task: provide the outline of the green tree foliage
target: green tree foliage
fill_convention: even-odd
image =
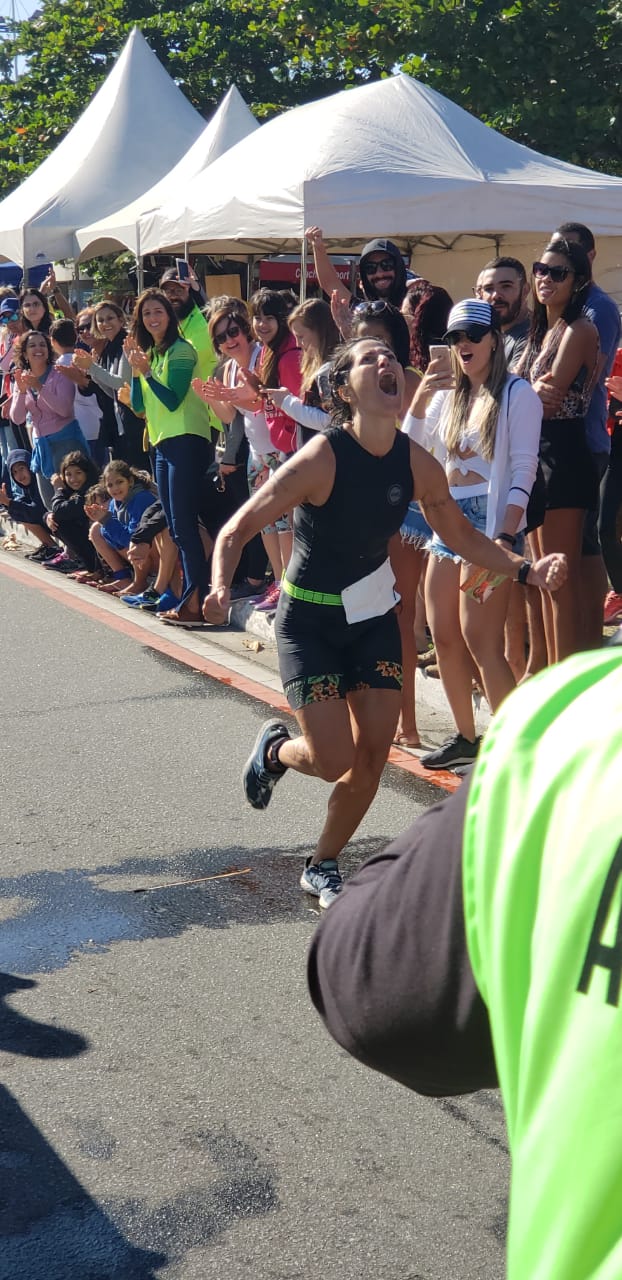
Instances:
[[[622,172],[622,135],[618,115],[618,85],[622,48],[622,6],[591,0],[519,0],[509,6],[497,0],[327,0],[314,4],[289,0],[192,0],[174,7],[171,0],[43,0],[40,10],[0,45],[0,192],[5,195],[57,145],[101,84],[134,24],[138,24],[150,45],[192,103],[208,119],[231,83],[235,83],[260,118],[349,86],[386,76],[400,66],[513,138],[560,158],[614,172]],[[13,56],[27,60],[17,85],[10,80]]]

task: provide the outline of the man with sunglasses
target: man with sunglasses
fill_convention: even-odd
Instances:
[[[385,300],[399,308],[407,291],[407,271],[400,251],[392,241],[383,238],[373,240],[364,246],[360,256],[359,267],[361,289],[366,301]],[[340,297],[349,305],[352,300],[352,294],[343,284],[329,258],[320,227],[311,227],[305,233],[313,251],[317,278],[322,289],[329,298],[336,289]]]
[[[175,312],[182,337],[194,347],[198,356],[198,362],[195,369],[196,376],[204,381],[211,377],[216,367],[217,359],[206,320],[196,300],[201,301],[201,293],[193,282],[197,278],[193,275],[186,280],[180,278],[176,266],[165,270],[160,282],[160,287],[170,302]],[[220,423],[212,409],[205,405],[205,411],[209,416],[213,442],[220,431]]]
[[[502,333],[508,368],[516,367],[526,345],[530,326],[530,315],[528,306],[529,288],[525,268],[519,260],[511,257],[497,257],[486,264],[479,274],[474,292],[476,296],[492,305]]]
[[[610,373],[621,338],[621,323],[619,310],[615,302],[592,279],[583,312],[598,330],[600,345],[599,373],[585,418],[586,438],[601,480],[604,493],[612,440],[607,430],[607,392],[605,382]],[[598,648],[602,642],[602,629],[608,583],[601,547],[599,532],[601,513],[600,501],[587,512],[584,529],[581,565],[582,630],[583,649]],[[565,222],[558,227],[554,235],[581,246],[592,264],[596,255],[595,239],[588,227],[578,222]],[[609,492],[607,506],[609,512],[615,505]],[[622,503],[622,490],[618,497]]]

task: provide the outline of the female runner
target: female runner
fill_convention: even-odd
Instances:
[[[214,551],[211,593],[204,600],[205,621],[220,623],[227,617],[230,581],[244,543],[279,511],[294,509],[294,551],[283,580],[276,627],[282,681],[302,735],[292,739],[286,724],[271,720],[261,728],[242,777],[246,797],[254,808],[266,809],[273,789],[288,768],[335,783],[317,848],[304,867],[300,885],[328,908],[342,888],[337,859],[373,801],[392,741],[400,711],[402,672],[394,579],[388,559],[388,541],[399,529],[414,493],[432,527],[473,563],[553,590],[565,581],[564,556],[552,555],[532,566],[493,543],[469,524],[450,497],[444,472],[434,458],[395,428],[404,392],[404,374],[392,349],[375,339],[350,342],[335,359],[331,373],[335,425],[308,443],[222,528]]]

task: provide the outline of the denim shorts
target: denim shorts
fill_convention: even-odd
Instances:
[[[462,513],[473,527],[485,535],[486,529],[488,497],[486,493],[479,496],[456,499],[457,504]],[[442,540],[438,534],[434,532],[428,544],[428,549],[432,555],[440,559],[451,559],[457,564],[461,563],[462,557],[450,549]]]
[[[486,533],[488,495],[481,495],[462,499],[456,499],[457,505],[472,526],[482,533]],[[446,558],[451,559],[458,564],[462,562],[462,558],[447,547],[438,534],[434,533],[427,546],[430,553],[440,559]],[[514,547],[510,548],[515,555],[524,556],[525,546],[525,535],[524,531],[517,534]]]
[[[433,532],[423,515],[419,503],[414,501],[410,503],[400,530],[400,536],[403,544],[411,546],[419,550],[425,550],[433,536]]]

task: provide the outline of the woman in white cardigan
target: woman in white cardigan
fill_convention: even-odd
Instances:
[[[507,371],[502,337],[489,304],[471,298],[458,303],[450,313],[446,338],[451,357],[450,367],[438,357],[432,361],[413,399],[403,427],[414,440],[433,451],[445,467],[451,495],[473,525],[505,547],[522,555],[527,505],[536,475],[543,405],[528,383]],[[472,697],[472,678],[480,678],[493,713],[516,682],[504,656],[504,628],[511,586],[510,578],[502,580],[491,590],[483,589],[484,600],[462,590],[475,569],[464,562],[435,534],[428,545],[431,553],[426,583],[426,602],[443,684],[456,724],[457,734],[422,761],[429,768],[445,768],[472,761],[477,753]]]

